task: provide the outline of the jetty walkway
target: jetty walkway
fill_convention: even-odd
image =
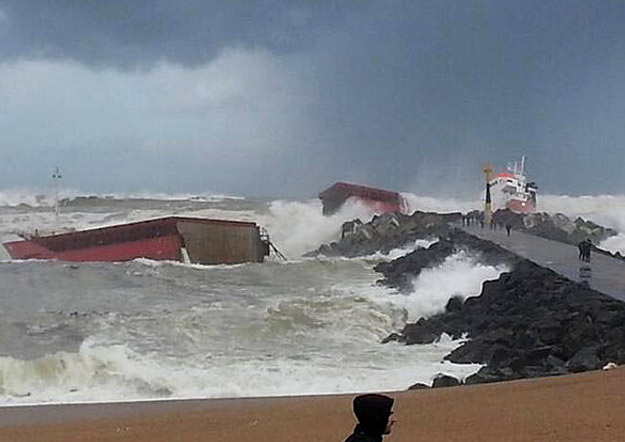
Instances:
[[[591,277],[587,279],[590,287],[598,291],[625,302],[625,261],[609,256],[593,252],[590,264],[578,259],[578,247],[513,230],[508,237],[504,229],[491,229],[487,226],[483,228],[473,225],[468,227],[462,227],[466,232],[482,239],[491,241],[510,251],[539,265],[550,269],[574,281],[582,281],[580,268],[586,266],[591,268]],[[587,269],[582,271],[588,273]]]

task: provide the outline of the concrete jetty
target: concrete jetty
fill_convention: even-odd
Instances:
[[[535,236],[514,230],[507,236],[505,229],[491,229],[486,225],[483,229],[478,225],[472,225],[461,229],[479,238],[491,241],[510,251],[539,265],[550,269],[574,281],[587,281],[590,287],[598,291],[625,302],[625,261],[604,254],[593,253],[590,264],[578,259],[578,250],[576,246]],[[590,271],[583,267],[590,267]]]

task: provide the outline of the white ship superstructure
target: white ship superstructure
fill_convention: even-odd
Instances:
[[[528,213],[536,210],[536,199],[537,187],[534,182],[527,182],[524,171],[526,158],[524,155],[519,163],[516,161],[508,166],[506,172],[492,174],[489,179],[489,183],[492,209],[494,211],[501,209],[508,209],[516,213]]]

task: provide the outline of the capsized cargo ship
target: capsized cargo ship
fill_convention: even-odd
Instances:
[[[375,212],[379,214],[390,212],[404,212],[406,207],[406,203],[403,197],[397,192],[380,189],[361,185],[342,182],[337,182],[321,192],[318,195],[322,202],[323,210],[323,215],[331,215],[337,212],[349,198],[353,198],[370,208]]]
[[[146,258],[156,260],[172,260],[184,262],[210,265],[215,264],[234,264],[250,262],[262,262],[269,253],[270,242],[266,234],[262,234],[258,226],[253,222],[247,222],[172,216],[168,217],[138,222],[47,236],[29,236],[20,241],[7,242],[3,244],[13,259],[54,259],[73,262],[100,261],[126,261],[138,258]]]
[[[520,163],[516,161],[508,166],[506,172],[496,173],[492,173],[492,166],[488,164],[485,171],[490,194],[493,212],[500,209],[507,209],[513,212],[522,214],[535,211],[537,203],[537,186],[535,182],[528,181],[524,171],[525,167],[526,157],[522,156]]]

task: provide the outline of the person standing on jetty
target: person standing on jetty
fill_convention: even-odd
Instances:
[[[511,229],[512,227],[510,223],[507,223],[505,226],[507,236],[510,236]]]
[[[578,256],[578,260],[585,260],[585,240],[583,240],[578,243],[578,249],[579,253]]]
[[[592,244],[591,240],[587,238],[584,242],[584,261],[589,262],[591,261],[591,256]]]
[[[393,425],[396,421],[392,418],[393,412],[392,410],[394,399],[385,395],[375,394],[364,394],[356,397],[353,401],[353,410],[358,422],[352,434],[343,442],[381,442],[384,435],[390,434]]]

